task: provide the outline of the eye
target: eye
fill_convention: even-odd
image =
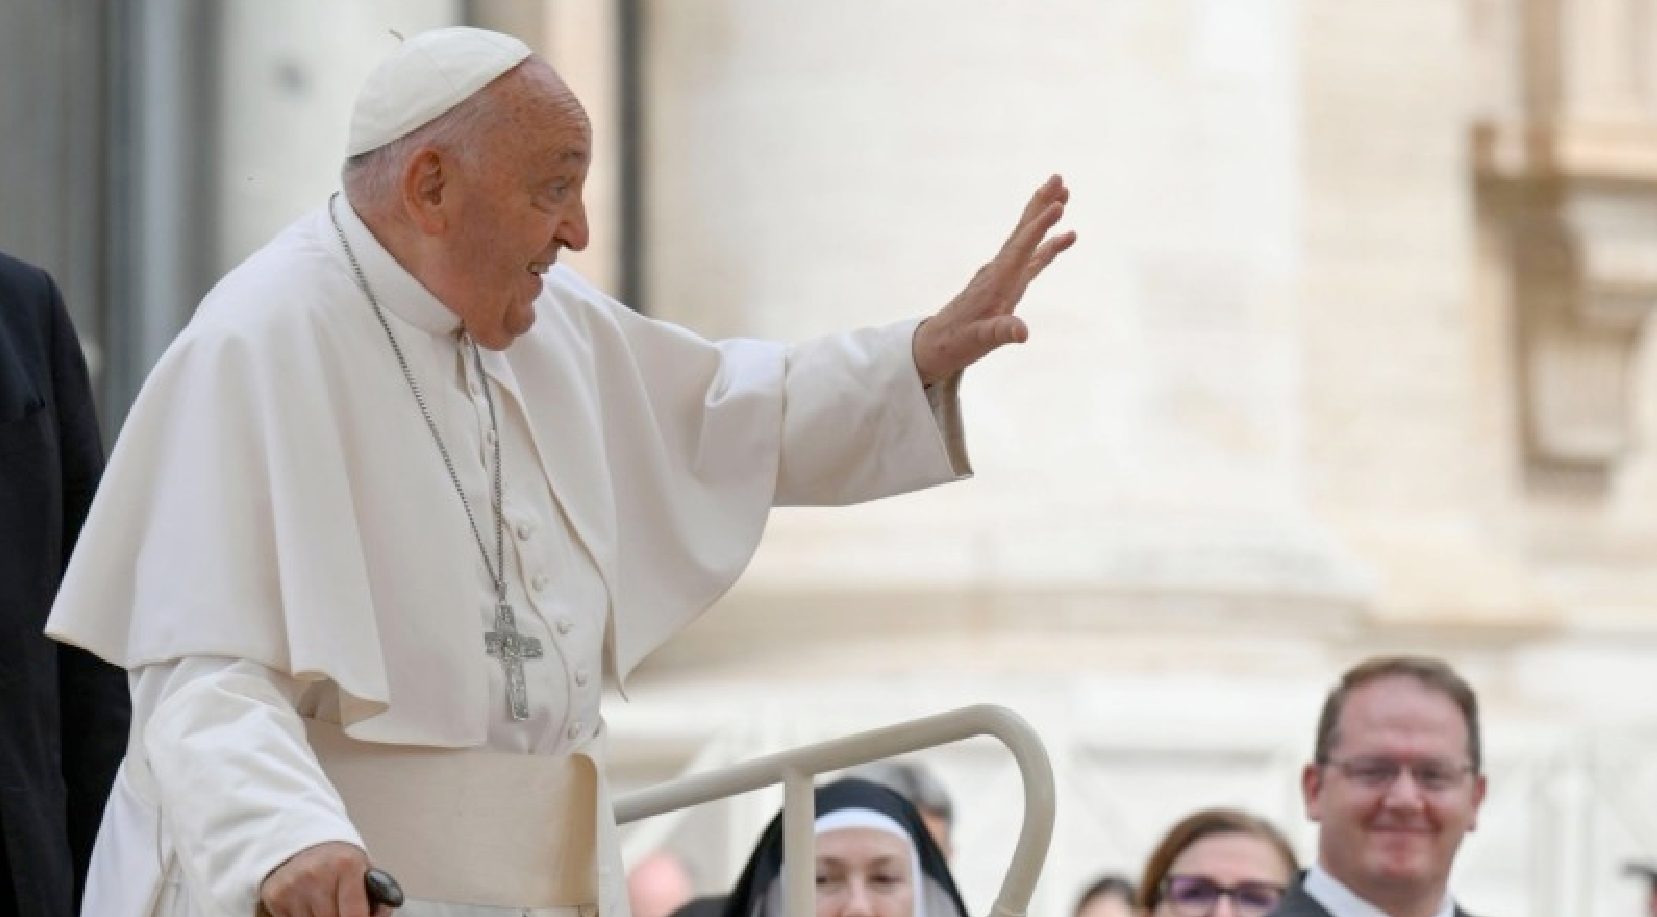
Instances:
[[[1353,779],[1365,785],[1376,786],[1390,782],[1396,775],[1399,768],[1395,763],[1384,759],[1359,759],[1352,762],[1349,768],[1349,772]]]
[[[1264,883],[1246,881],[1238,884],[1235,890],[1235,900],[1239,904],[1262,913],[1269,912],[1278,905],[1285,891],[1281,888]]]
[[[1454,785],[1459,777],[1459,771],[1449,765],[1438,763],[1427,763],[1418,767],[1415,772],[1416,779],[1423,787],[1434,790],[1441,790],[1446,789]]]

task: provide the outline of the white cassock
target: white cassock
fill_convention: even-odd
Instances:
[[[541,641],[543,657],[525,661],[530,717],[509,717],[502,663],[484,652],[483,634],[494,626],[494,593],[462,506],[380,326],[355,280],[325,208],[303,218],[221,281],[151,374],[124,427],[47,629],[131,671],[134,705],[131,747],[112,794],[92,866],[84,913],[104,917],[253,914],[259,882],[295,851],[326,841],[363,843],[306,742],[300,715],[338,724],[360,742],[592,758],[598,770],[597,908],[607,917],[628,915],[603,768],[600,685],[625,674],[728,589],[752,554],[771,505],[855,503],[967,475],[953,381],[923,392],[911,358],[912,322],[789,346],[741,340],[716,344],[629,311],[560,266],[546,275],[535,327],[504,352],[484,351],[479,379],[450,312],[394,261],[341,198],[335,211],[423,391],[492,555],[490,386],[501,432],[507,590],[521,631]],[[419,915],[561,913],[415,902],[400,913]]]

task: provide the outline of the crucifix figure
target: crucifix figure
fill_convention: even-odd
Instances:
[[[495,629],[484,634],[487,654],[499,658],[507,679],[507,696],[512,717],[516,720],[526,720],[529,715],[527,693],[522,660],[541,658],[542,646],[538,639],[517,632],[514,613],[510,605],[503,601],[496,604]]]

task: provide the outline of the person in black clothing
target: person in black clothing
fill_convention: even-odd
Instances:
[[[56,285],[46,272],[0,253],[0,914],[21,917],[69,917],[77,911],[91,851],[111,784],[126,746],[129,706],[125,674],[80,650],[50,642],[42,630],[99,477],[103,455],[86,365]]]
[[[816,917],[968,917],[965,906],[943,856],[916,807],[891,788],[851,776],[817,788],[814,793],[816,848]],[[723,917],[782,917],[783,816],[779,812],[762,834],[741,877],[724,904]]]

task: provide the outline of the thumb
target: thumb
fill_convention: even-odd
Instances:
[[[992,349],[1006,344],[1023,343],[1028,339],[1028,327],[1022,319],[1014,315],[996,316],[978,328],[978,337],[980,345],[986,349]]]

